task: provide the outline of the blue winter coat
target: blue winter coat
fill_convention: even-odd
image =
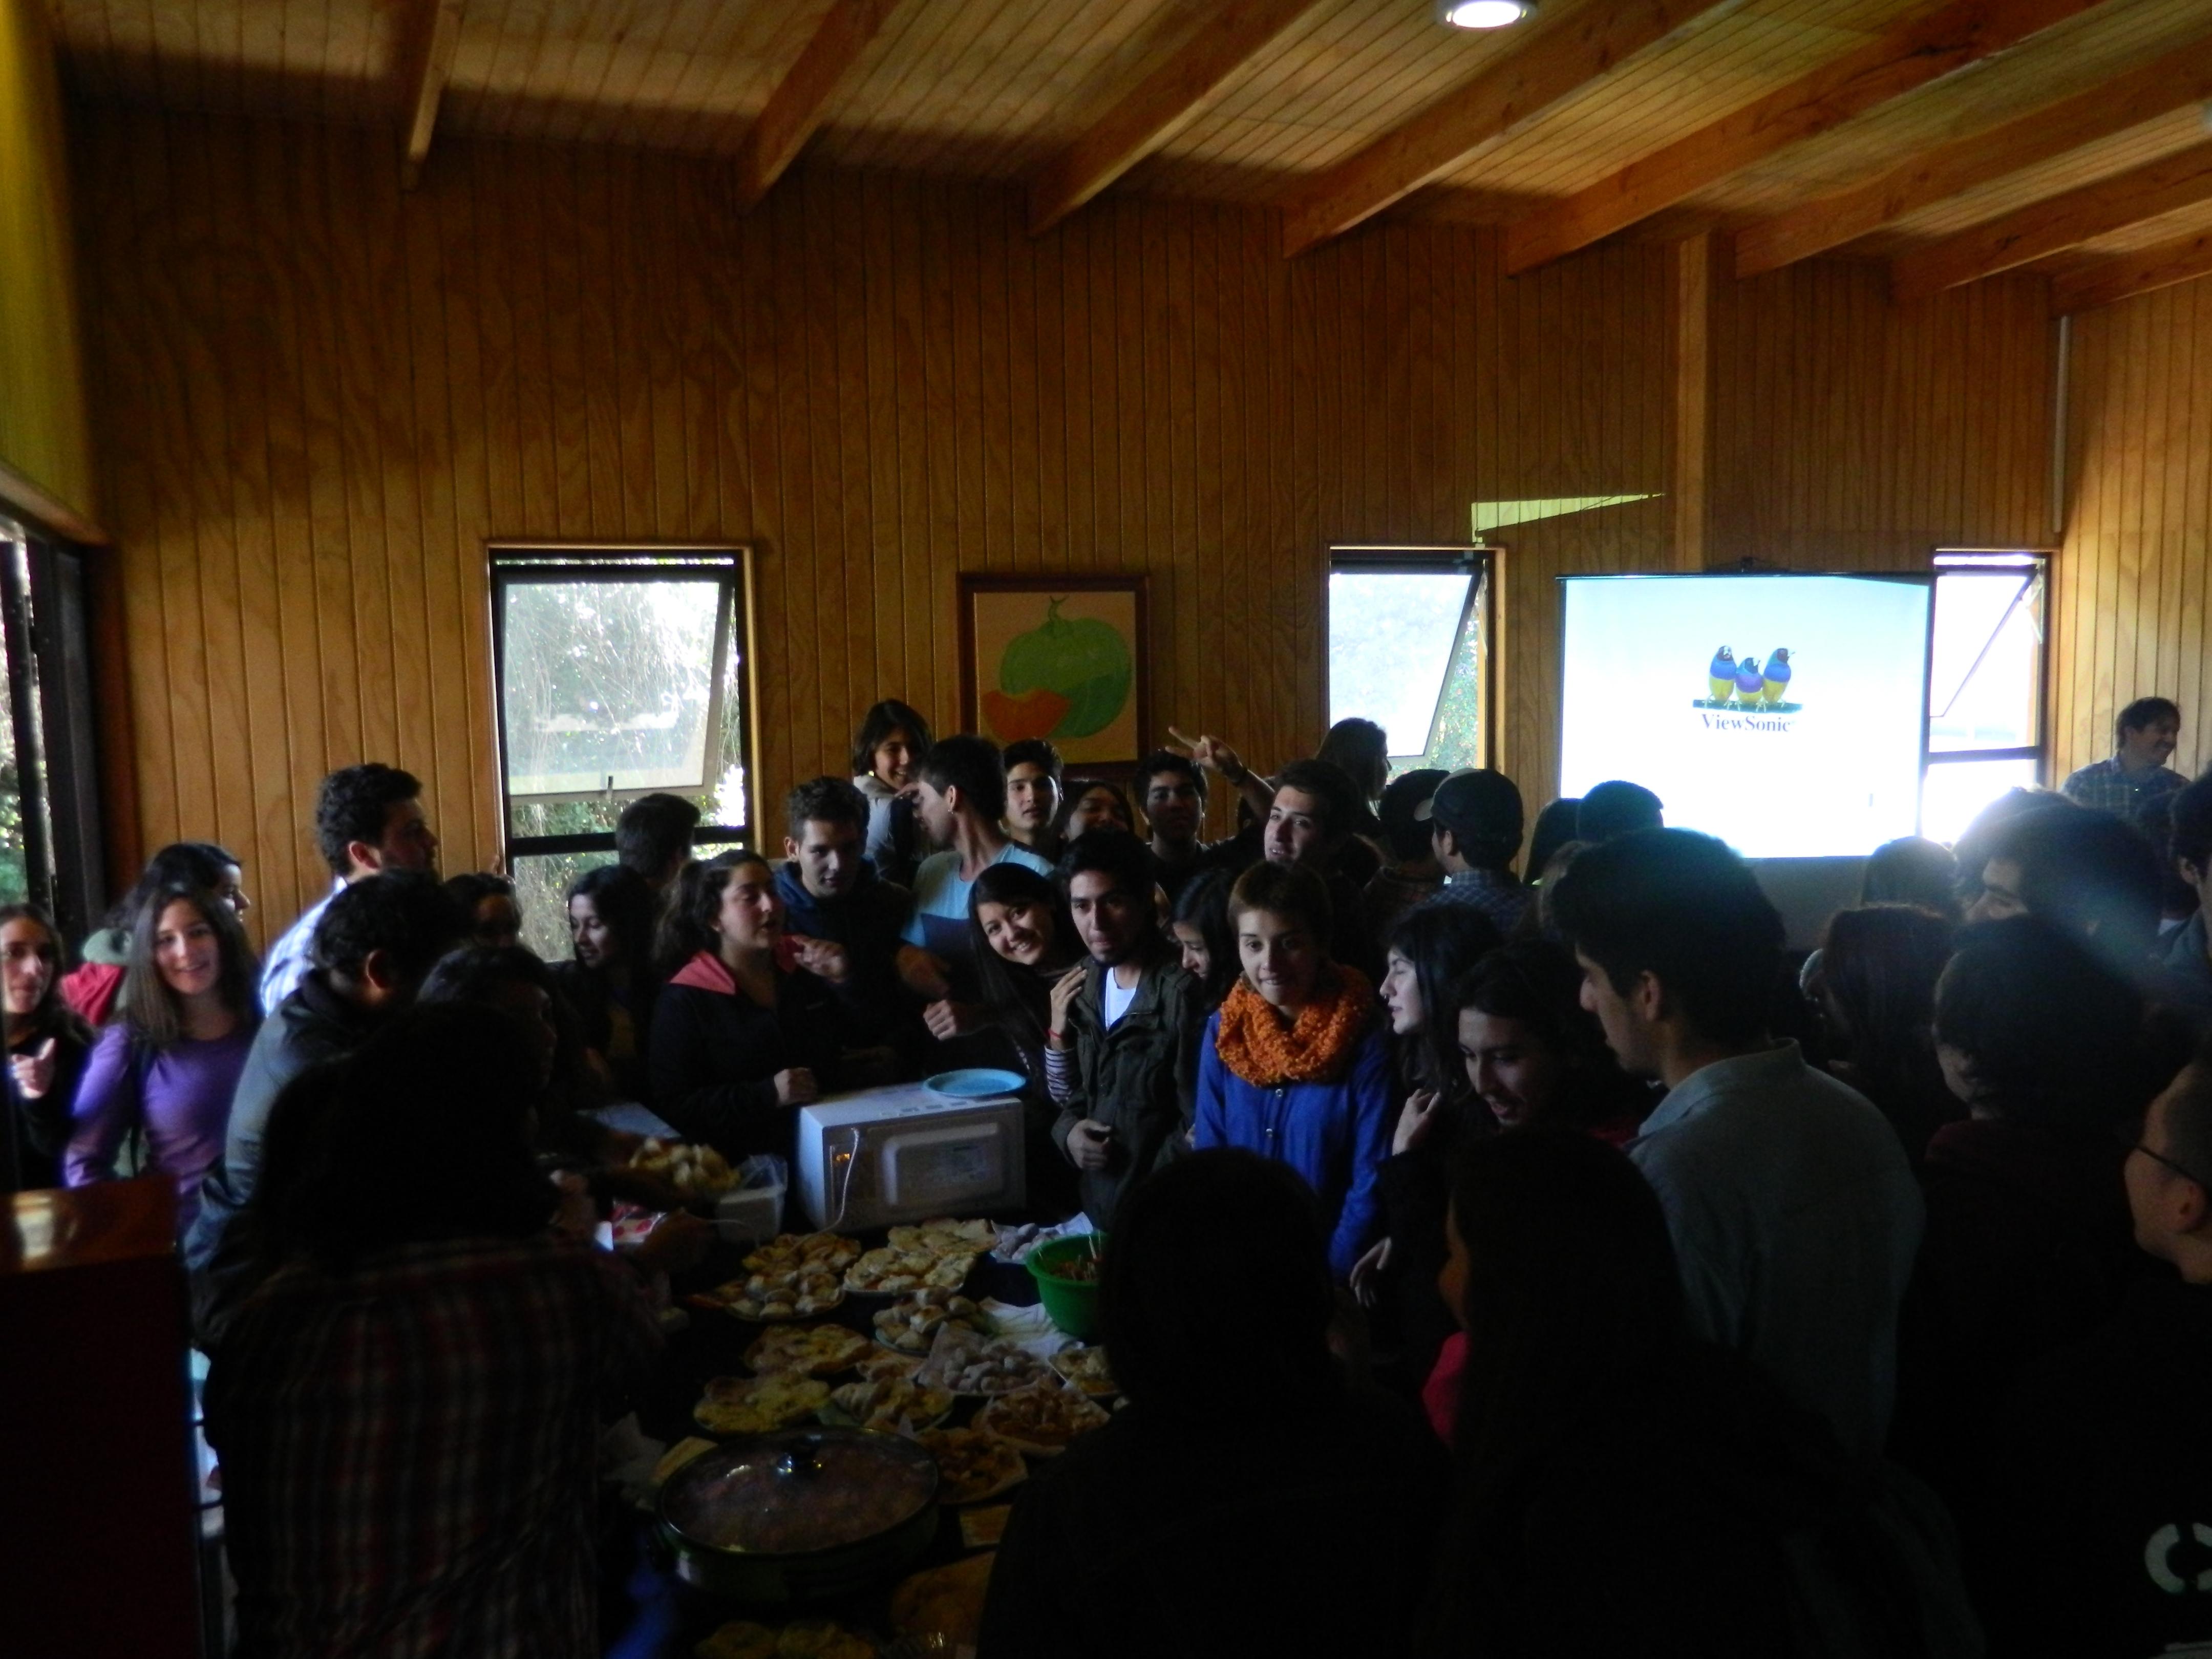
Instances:
[[[1269,1088],[1248,1082],[1228,1069],[1218,1054],[1218,1012],[1209,1018],[1201,1042],[1195,1111],[1195,1146],[1200,1149],[1219,1146],[1242,1147],[1290,1165],[1312,1186],[1334,1227],[1330,1252],[1332,1267],[1340,1281],[1380,1234],[1382,1222],[1378,1174],[1392,1147],[1392,1076],[1382,1023],[1377,1018],[1355,1051],[1346,1076],[1333,1083],[1299,1083]]]

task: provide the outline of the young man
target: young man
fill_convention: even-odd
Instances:
[[[203,1340],[210,1343],[253,1283],[252,1245],[239,1222],[258,1183],[264,1133],[270,1114],[284,1087],[309,1067],[353,1051],[392,1015],[411,1004],[422,982],[440,957],[459,943],[468,920],[453,897],[428,872],[392,871],[365,878],[343,889],[324,907],[313,941],[314,965],[267,1018],[254,1038],[234,1097],[222,1159],[202,1185],[200,1212],[185,1242],[184,1255],[192,1281],[195,1321]]]
[[[319,848],[335,876],[331,892],[300,916],[271,949],[263,966],[259,999],[264,1016],[272,1015],[308,969],[311,945],[323,914],[334,897],[351,884],[386,870],[434,872],[439,842],[425,820],[419,800],[421,784],[411,774],[376,762],[334,771],[321,781],[315,826]]]
[[[1083,1207],[1095,1224],[1109,1229],[1116,1206],[1132,1184],[1179,1152],[1192,1118],[1197,1046],[1204,1023],[1195,986],[1156,925],[1151,854],[1134,836],[1110,826],[1091,830],[1070,846],[1057,876],[1090,961],[1071,971],[1082,983],[1067,1005],[1065,1030],[1048,1034],[1048,1073],[1067,1082],[1054,1137],[1079,1170]]]
[[[1463,904],[1480,909],[1495,924],[1501,934],[1510,938],[1524,917],[1531,890],[1516,878],[1511,868],[1522,845],[1524,806],[1517,786],[1502,774],[1487,769],[1462,770],[1438,783],[1431,803],[1431,844],[1444,876],[1435,902]]]
[[[1340,854],[1364,816],[1364,805],[1351,777],[1331,762],[1299,759],[1282,769],[1262,831],[1262,854],[1266,861],[1281,866],[1304,865],[1322,878],[1328,896],[1332,921],[1331,955],[1338,963],[1355,968],[1374,985],[1382,978],[1382,956],[1367,922],[1362,896],[1364,880],[1356,882],[1340,867]]]
[[[869,807],[858,789],[846,780],[825,775],[798,786],[787,799],[786,861],[776,873],[775,890],[785,903],[787,932],[794,936],[825,939],[845,947],[848,977],[837,988],[841,998],[863,1025],[873,1025],[878,1041],[912,1021],[912,1006],[902,983],[902,965],[930,983],[934,975],[922,954],[901,938],[913,909],[913,896],[904,888],[878,878],[863,852]]]
[[[1008,839],[1048,860],[1057,860],[1062,848],[1054,824],[1062,798],[1063,763],[1057,750],[1048,739],[1024,739],[1006,746],[1003,757],[1006,780],[1006,805],[1000,827]]]
[[[1713,837],[1662,829],[1585,850],[1560,881],[1553,911],[1585,971],[1583,998],[1626,1070],[1663,1081],[1669,1091],[1628,1150],[1659,1195],[1678,1254],[1692,1324],[1702,1335],[1755,1359],[1800,1403],[1825,1415],[1847,1449],[1868,1455],[1881,1450],[1893,1403],[1898,1314],[1923,1226],[1923,1200],[1894,1133],[1871,1103],[1804,1060],[1796,1043],[1770,1039],[1765,1012],[1782,981],[1783,923],[1742,860]]]
[[[1200,840],[1208,791],[1204,771],[1192,760],[1170,750],[1158,750],[1141,759],[1133,775],[1132,793],[1144,817],[1155,863],[1155,878],[1172,901],[1189,882],[1206,868],[1206,848]]]
[[[1006,780],[999,749],[984,738],[957,734],[938,741],[922,764],[914,789],[917,815],[930,840],[945,849],[922,860],[914,887],[915,908],[902,933],[904,942],[936,957],[949,971],[949,988],[955,995],[972,994],[973,957],[968,915],[970,889],[983,870],[998,862],[1013,861],[1049,876],[1054,866],[1036,854],[1006,839],[999,828],[1006,806]]]
[[[1610,780],[1594,786],[1581,800],[1576,811],[1575,838],[1593,845],[1644,830],[1664,827],[1662,802],[1656,793],[1645,787],[1624,780]]]
[[[2130,819],[2146,801],[2182,789],[2189,780],[2165,764],[2176,750],[2181,720],[2179,707],[2166,698],[2154,696],[2135,700],[2120,711],[2116,722],[2116,753],[2111,757],[2081,769],[2065,779],[2062,792],[2080,805],[2100,808]]]
[[[1969,921],[1993,921],[2032,914],[2081,940],[2117,972],[2140,977],[2155,945],[2165,886],[2159,853],[2136,827],[2105,811],[2054,805],[2047,809],[2024,812],[2006,822],[1992,843],[1980,874],[1982,892],[1966,912]]]
[[[615,833],[618,862],[641,874],[657,896],[665,892],[692,854],[693,837],[702,815],[696,804],[672,793],[653,793],[629,802],[619,816]]]
[[[2139,1276],[2118,1316],[2088,1340],[2032,1366],[1999,1417],[1999,1492],[1982,1604],[1994,1652],[2118,1655],[2194,1652],[2212,1633],[2212,1419],[2203,1410],[2205,1379],[2212,1375],[2212,1051],[2203,1051],[2151,1105],[2123,1173],[2137,1244],[2172,1270]]]

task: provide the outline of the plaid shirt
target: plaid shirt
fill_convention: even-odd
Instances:
[[[2169,768],[2160,767],[2130,781],[2115,757],[2083,768],[2069,775],[2063,786],[2063,793],[2079,805],[2108,811],[2131,821],[2143,805],[2187,786],[2188,779]]]
[[[1533,890],[1509,874],[1486,869],[1472,868],[1447,874],[1441,888],[1422,907],[1445,904],[1468,905],[1485,912],[1506,938],[1511,938],[1522,920],[1532,896]]]
[[[342,1279],[295,1267],[275,1278],[240,1313],[216,1356],[207,1390],[208,1435],[221,1455],[241,1656],[378,1656],[378,1659],[583,1659],[598,1652],[592,1541],[597,1449],[603,1407],[639,1378],[662,1340],[634,1273],[604,1251],[544,1237],[416,1243],[373,1254]]]

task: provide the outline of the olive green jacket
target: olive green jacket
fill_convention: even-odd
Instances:
[[[1068,1135],[1079,1120],[1091,1119],[1115,1129],[1111,1161],[1104,1170],[1081,1171],[1079,1183],[1084,1209],[1097,1226],[1109,1229],[1120,1196],[1135,1180],[1186,1150],[1185,1134],[1193,1123],[1198,1045],[1206,1023],[1198,984],[1163,951],[1146,966],[1132,1005],[1109,1030],[1103,1024],[1102,999],[1104,967],[1091,963],[1084,988],[1069,1010],[1066,1036],[1073,1057],[1072,1086],[1054,1127],[1054,1140],[1066,1156]]]

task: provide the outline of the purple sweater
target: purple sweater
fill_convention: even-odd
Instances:
[[[198,1212],[200,1181],[222,1154],[234,1091],[256,1032],[252,1024],[243,1022],[228,1036],[211,1041],[183,1040],[164,1051],[149,1053],[134,1066],[128,1029],[120,1021],[103,1030],[89,1058],[76,1097],[73,1130],[64,1162],[64,1180],[71,1188],[114,1177],[117,1155],[132,1127],[143,1125],[152,1167],[176,1183],[179,1231],[188,1227]]]

